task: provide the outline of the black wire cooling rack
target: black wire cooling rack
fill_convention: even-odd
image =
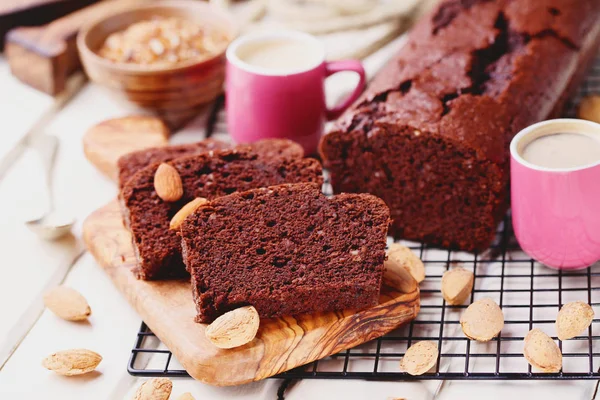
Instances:
[[[414,321],[380,338],[343,352],[286,372],[276,377],[295,379],[323,378],[336,379],[398,380],[425,379],[600,379],[600,319],[595,318],[585,334],[567,341],[558,341],[554,325],[557,313],[563,304],[577,300],[589,303],[600,317],[600,265],[572,272],[552,270],[534,261],[521,251],[513,236],[509,215],[500,227],[493,247],[479,255],[433,248],[421,244],[395,240],[408,246],[420,256],[426,266],[426,279],[421,285],[421,311]],[[455,264],[471,270],[475,276],[471,302],[484,297],[491,297],[502,307],[506,323],[500,335],[486,344],[467,339],[463,334],[459,322],[460,315],[467,306],[448,306],[439,291],[442,274]],[[131,353],[128,370],[131,375],[182,377],[189,376],[169,351],[143,323]],[[555,339],[563,353],[563,367],[561,372],[551,374],[534,372],[522,355],[524,337],[531,328],[539,328]],[[399,362],[408,347],[422,339],[438,343],[439,355],[435,368],[429,373],[415,377],[399,371]],[[580,97],[588,93],[600,93],[600,57],[573,103],[577,104]],[[216,108],[209,119],[210,129],[219,134],[225,131],[223,113]],[[331,193],[331,185],[325,184],[324,193]],[[573,114],[572,106],[567,115]]]

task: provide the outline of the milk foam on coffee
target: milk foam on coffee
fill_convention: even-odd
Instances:
[[[539,137],[528,143],[522,151],[521,157],[532,164],[542,167],[554,169],[569,168],[580,167],[600,162],[600,135],[598,136],[576,133],[558,133]]]
[[[310,44],[300,40],[290,39],[267,39],[259,41],[251,42],[244,45],[238,49],[237,56],[246,63],[256,67],[274,70],[297,70],[308,69],[317,65],[321,57],[321,51]]]

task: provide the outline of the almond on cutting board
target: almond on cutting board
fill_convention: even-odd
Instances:
[[[460,321],[461,327],[465,335],[471,339],[483,342],[489,341],[499,334],[504,325],[504,317],[501,309],[491,298],[484,298],[472,303],[461,316]]]
[[[523,355],[531,366],[543,372],[554,373],[559,372],[562,367],[562,354],[559,347],[554,340],[545,333],[538,329],[533,329],[524,337],[524,346]]]
[[[438,356],[438,349],[437,344],[431,341],[421,341],[414,344],[409,348],[407,350],[404,356],[400,362],[400,367],[401,371],[406,372],[411,375],[421,375],[425,373],[435,366]]]
[[[567,340],[575,337],[581,334],[589,327],[593,320],[594,316],[594,312],[591,306],[587,303],[580,301],[575,301],[563,305],[558,314],[556,321],[556,327],[557,335],[560,340]]]
[[[600,95],[590,95],[583,98],[579,104],[578,113],[578,118],[600,123]]]
[[[457,267],[444,272],[441,282],[441,291],[444,298],[449,305],[461,305],[468,299],[472,291],[474,280],[474,273],[462,267]]]
[[[145,382],[139,387],[134,396],[133,400],[168,400],[170,396],[172,389],[172,383],[170,379],[166,378],[154,378]]]
[[[98,353],[85,349],[73,349],[56,352],[52,354],[44,359],[42,362],[42,366],[61,375],[68,376],[82,375],[90,372],[94,370],[102,360],[102,358]]]
[[[91,314],[91,309],[86,299],[77,291],[71,288],[64,286],[58,286],[46,292],[43,297],[44,305],[60,318],[71,321],[79,321],[87,319]]]
[[[167,202],[174,202],[180,199],[183,195],[183,186],[181,178],[178,171],[172,166],[166,163],[161,163],[155,172],[154,181],[154,187],[157,194],[161,199]]]
[[[198,197],[188,203],[181,208],[173,217],[170,222],[170,230],[176,230],[180,227],[184,220],[196,210],[199,206],[208,202],[208,200],[202,197]]]
[[[395,288],[404,293],[409,293],[413,291],[418,287],[418,283],[422,282],[425,278],[425,271],[423,263],[412,251],[411,249],[398,243],[390,244],[387,254],[387,258],[384,264],[384,281],[390,286]]]
[[[258,313],[254,307],[250,306],[245,306],[226,313],[214,320],[205,330],[205,335],[215,346],[223,349],[227,349],[241,346],[250,342],[254,339],[258,330],[260,322]]]

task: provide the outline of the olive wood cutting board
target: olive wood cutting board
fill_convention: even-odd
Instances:
[[[353,347],[381,336],[416,317],[420,307],[419,291],[403,294],[384,286],[380,299],[380,304],[372,308],[360,311],[351,310],[262,320],[257,336],[253,341],[241,347],[225,350],[214,347],[204,336],[206,325],[194,323],[195,309],[188,280],[156,281],[152,282],[136,280],[131,270],[136,262],[130,234],[123,225],[118,203],[114,201],[90,215],[83,225],[83,238],[89,250],[117,287],[161,341],[170,349],[176,358],[192,377],[206,383],[221,386],[237,385],[266,378]]]

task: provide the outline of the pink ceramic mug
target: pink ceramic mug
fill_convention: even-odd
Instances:
[[[227,49],[226,90],[226,104],[228,129],[234,140],[239,143],[247,143],[267,138],[287,138],[295,141],[302,145],[307,155],[315,152],[326,120],[336,118],[358,98],[365,85],[365,72],[360,62],[355,60],[325,62],[325,48],[319,40],[309,34],[293,31],[281,31],[277,32],[248,34],[237,39]],[[331,109],[327,108],[325,99],[324,82],[326,77],[341,71],[352,71],[357,73],[360,79],[352,94],[339,105]],[[283,46],[279,55],[262,61],[275,64],[266,66],[248,61],[248,55],[263,45]],[[288,41],[298,52],[284,46]],[[303,57],[297,61],[291,61],[299,55]]]
[[[531,257],[548,266],[561,269],[574,269],[587,267],[600,259],[600,161],[592,164],[574,168],[552,169],[534,165],[524,160],[521,154],[526,145],[535,139],[549,134],[562,133],[583,133],[600,137],[600,125],[589,121],[573,119],[556,119],[537,123],[523,130],[513,138],[510,146],[511,160],[511,196],[513,225],[516,237],[523,250]]]

